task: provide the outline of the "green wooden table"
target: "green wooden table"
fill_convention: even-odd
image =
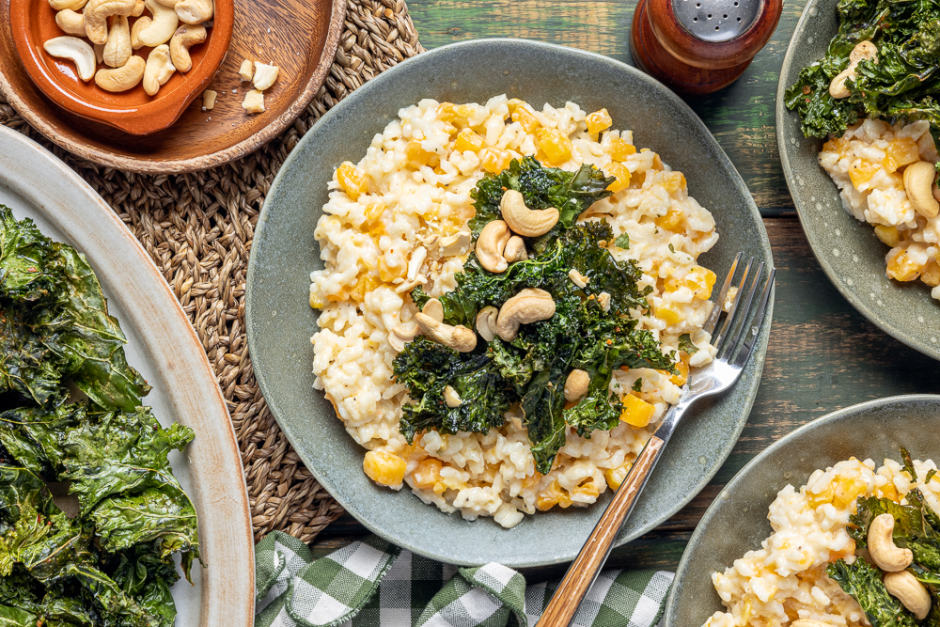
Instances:
[[[774,37],[737,82],[716,94],[685,99],[707,125],[742,175],[763,215],[778,270],[774,321],[759,394],[745,429],[726,463],[706,488],[687,507],[656,530],[614,552],[609,565],[620,567],[658,567],[674,569],[698,520],[724,484],[751,458],[783,435],[824,414],[860,402],[892,395],[937,392],[940,364],[903,345],[870,324],[836,291],[816,262],[797,219],[779,161],[774,130],[774,106],[778,74],[791,36],[806,0],[788,0]],[[635,0],[409,0],[409,7],[423,45],[430,49],[460,40],[490,37],[520,37],[566,45],[602,54],[632,64],[628,42]],[[366,533],[350,516],[343,516],[320,534],[314,547],[316,554],[325,553]],[[531,580],[562,575],[563,565],[527,572]]]

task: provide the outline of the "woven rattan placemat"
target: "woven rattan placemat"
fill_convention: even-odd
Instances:
[[[247,347],[244,320],[245,281],[252,237],[264,198],[287,155],[322,114],[357,87],[391,66],[422,51],[404,0],[348,0],[345,28],[330,74],[314,100],[291,128],[258,152],[233,163],[202,172],[167,176],[144,176],[102,167],[71,156],[35,132],[0,95],[0,123],[19,131],[49,148],[90,183],[139,239],[177,295],[200,337],[229,406],[244,465],[256,542],[271,530],[282,530],[308,543],[343,511],[309,473],[273,419],[256,384]]]

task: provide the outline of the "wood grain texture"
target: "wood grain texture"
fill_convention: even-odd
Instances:
[[[578,555],[572,563],[545,609],[539,621],[539,627],[567,627],[594,581],[605,563],[622,526],[654,467],[665,444],[663,440],[653,434],[634,463],[628,475],[603,514]]]
[[[194,101],[171,128],[145,137],[137,137],[73,115],[55,105],[41,93],[26,73],[15,51],[10,30],[10,0],[0,0],[0,90],[14,108],[33,126],[51,140],[73,153],[96,163],[134,172],[156,174],[190,172],[222,164],[249,153],[273,139],[297,118],[316,94],[329,72],[342,31],[346,5],[344,0],[272,0],[262,3],[245,0],[235,0],[235,19],[231,44],[218,72],[208,87],[219,94],[213,111],[202,112],[200,97]],[[278,80],[265,94],[266,112],[251,116],[240,106],[249,83],[242,83],[238,74],[239,65],[246,58],[276,65],[280,68]]]

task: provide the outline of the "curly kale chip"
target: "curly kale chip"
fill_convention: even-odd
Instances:
[[[506,412],[515,407],[522,411],[539,473],[549,472],[570,424],[585,438],[597,429],[608,430],[618,425],[622,406],[608,391],[615,369],[649,367],[675,372],[673,358],[662,353],[658,342],[650,332],[637,329],[636,312],[648,311],[647,292],[638,286],[642,273],[633,260],[618,261],[607,246],[629,247],[628,237],[616,238],[610,225],[600,220],[574,224],[575,218],[597,200],[608,196],[604,174],[588,165],[573,173],[543,167],[535,159],[527,158],[498,175],[482,179],[473,193],[478,213],[471,225],[476,234],[486,222],[499,218],[499,201],[505,188],[520,190],[530,208],[559,207],[562,215],[558,225],[547,236],[526,239],[531,255],[525,260],[512,263],[504,273],[489,273],[472,254],[456,277],[457,288],[438,297],[443,306],[445,323],[473,328],[478,312],[486,306],[498,307],[527,287],[549,291],[555,303],[555,314],[547,320],[521,326],[517,336],[508,342],[497,337],[489,343],[480,341],[472,353],[460,353],[423,338],[408,343],[395,360],[395,379],[407,386],[411,400],[402,407],[401,431],[410,443],[423,430],[487,432],[504,424]],[[564,386],[573,368],[585,369],[591,377],[589,393],[575,405],[565,409]],[[456,407],[449,407],[443,397],[446,386],[454,388],[462,402]],[[431,297],[419,287],[411,294],[420,309]],[[579,288],[568,276],[575,269],[589,281]]]

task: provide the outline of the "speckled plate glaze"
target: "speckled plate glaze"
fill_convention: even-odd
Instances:
[[[193,586],[182,580],[170,588],[179,612],[175,627],[252,627],[254,615],[254,561],[252,532],[247,492],[235,435],[224,400],[203,348],[180,304],[147,253],[102,198],[68,166],[33,141],[8,128],[0,127],[0,203],[9,206],[17,219],[32,218],[45,235],[71,245],[86,255],[102,286],[110,314],[117,317],[127,338],[126,358],[154,388],[144,400],[164,426],[175,421],[193,428],[196,438],[183,452],[170,452],[170,459],[175,475],[194,502],[199,519],[200,549],[207,568],[193,567]]]
[[[767,515],[769,506],[786,485],[802,486],[816,468],[825,468],[853,456],[878,462],[886,458],[899,459],[900,446],[908,448],[915,459],[940,459],[940,395],[910,395],[885,398],[856,405],[820,417],[777,441],[748,463],[721,492],[706,512],[690,540],[677,570],[675,582],[667,599],[664,623],[665,627],[698,627],[723,606],[712,585],[711,573],[722,571],[749,550],[757,549],[772,531]]]
[[[309,307],[309,272],[323,267],[313,233],[325,202],[333,169],[346,160],[359,161],[372,140],[402,108],[425,98],[456,102],[484,101],[503,92],[540,106],[546,102],[562,107],[570,99],[589,111],[607,107],[617,128],[634,129],[636,144],[658,151],[665,162],[685,173],[692,195],[714,212],[722,239],[701,261],[722,276],[739,249],[771,265],[769,241],[755,205],[738,173],[699,119],[684,102],[659,83],[635,69],[605,57],[558,46],[519,40],[482,40],[450,45],[415,57],[378,76],[340,102],[305,135],[281,169],[266,199],[252,248],[247,285],[247,332],[254,370],[269,407],[308,468],[337,500],[369,529],[395,543],[432,558],[455,564],[480,564],[494,560],[516,568],[567,561],[577,555],[608,499],[589,509],[555,510],[529,517],[510,531],[486,518],[472,523],[424,504],[407,489],[396,492],[375,485],[362,473],[363,450],[348,436],[323,393],[313,389],[311,335],[317,331],[317,313]],[[726,458],[744,425],[757,391],[772,313],[768,307],[764,330],[746,371],[732,392],[699,410],[680,427],[618,543],[630,541],[666,520],[701,490]]]
[[[911,347],[935,359],[940,359],[940,303],[930,297],[930,288],[920,282],[902,283],[888,279],[885,274],[885,255],[889,249],[878,240],[871,225],[858,221],[843,209],[838,189],[829,176],[817,163],[817,154],[824,140],[803,137],[797,113],[787,110],[784,101],[784,90],[796,81],[801,69],[823,56],[830,40],[838,30],[837,0],[808,0],[789,45],[780,75],[776,98],[776,130],[779,153],[788,186],[809,243],[819,263],[838,291],[865,317],[888,334]]]

